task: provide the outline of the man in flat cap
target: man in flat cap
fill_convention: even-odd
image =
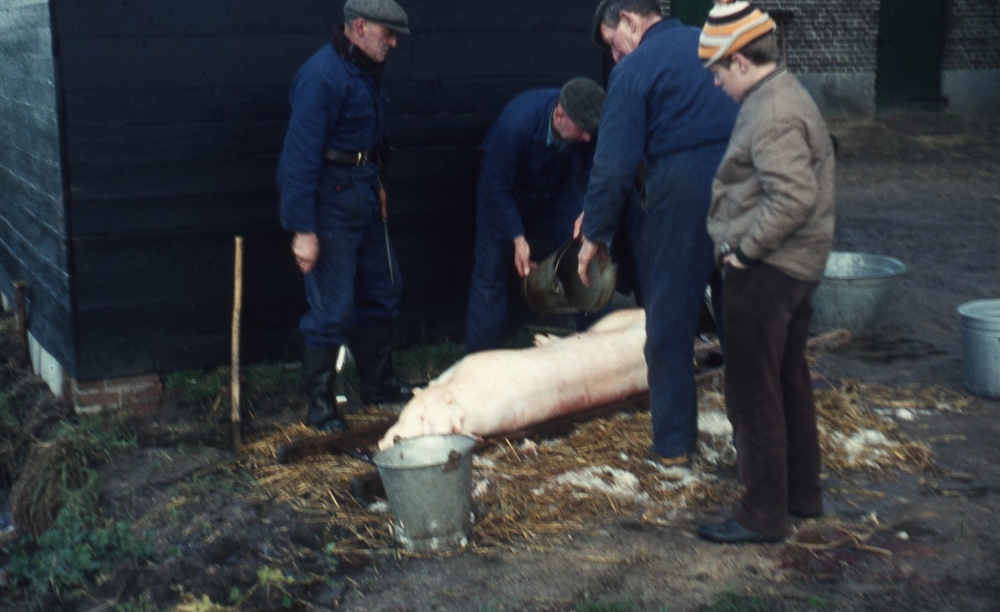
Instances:
[[[525,277],[535,264],[571,238],[574,222],[581,212],[582,197],[575,174],[589,171],[601,111],[605,96],[603,88],[589,78],[573,78],[561,88],[543,88],[523,92],[506,105],[480,146],[481,165],[477,193],[477,223],[474,267],[467,315],[466,348],[468,353],[506,347],[507,281],[511,263],[519,276]]]
[[[303,375],[308,398],[307,423],[329,433],[348,428],[338,412],[334,390],[336,357],[341,345],[348,341],[358,368],[363,403],[407,400],[412,391],[394,376],[391,359],[391,342],[402,290],[397,260],[385,224],[384,192],[380,179],[384,138],[386,97],[381,86],[386,56],[397,43],[397,34],[409,34],[406,12],[393,0],[348,0],[343,8],[344,22],[331,30],[331,41],[306,61],[294,78],[289,96],[292,112],[277,173],[282,226],[294,233],[291,250],[304,277],[309,308],[299,325],[304,338]]]

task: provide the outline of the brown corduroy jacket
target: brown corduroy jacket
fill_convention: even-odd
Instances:
[[[720,263],[726,249],[739,249],[744,258],[764,262],[799,280],[817,281],[822,278],[834,231],[834,151],[827,127],[814,101],[793,75],[780,68],[747,91],[728,147],[714,180],[707,228],[715,244],[716,261]]]

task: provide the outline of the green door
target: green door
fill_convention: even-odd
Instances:
[[[709,12],[713,5],[713,0],[671,0],[671,6],[670,15],[680,21],[684,24],[703,28]]]
[[[881,0],[877,54],[876,93],[876,105],[878,110],[938,110],[944,105],[941,91],[941,75],[944,40],[944,0]]]

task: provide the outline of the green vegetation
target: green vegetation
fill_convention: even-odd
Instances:
[[[457,342],[450,341],[414,346],[394,353],[393,358],[397,371],[405,378],[419,383],[437,376],[464,356],[465,351],[464,344]]]
[[[270,601],[272,588],[276,590],[281,594],[280,604],[283,609],[289,610],[294,607],[296,600],[284,587],[294,586],[295,582],[293,578],[285,576],[283,572],[279,569],[269,567],[265,567],[257,571],[257,587],[264,590],[267,600]]]
[[[149,598],[145,596],[141,596],[136,598],[131,598],[125,602],[115,605],[110,609],[114,612],[157,612],[157,608]]]
[[[228,415],[231,404],[230,390],[231,378],[231,368],[227,367],[218,368],[192,369],[178,371],[168,374],[165,380],[165,389],[177,399],[180,404],[193,408],[200,414],[209,415],[209,410],[215,405],[214,415]],[[241,373],[241,391],[248,410],[253,410],[255,402],[267,397],[278,396],[299,390],[301,375],[300,370],[296,364],[275,363],[262,363],[243,366]]]
[[[208,415],[212,407],[218,402],[215,415],[228,415],[230,404],[229,388],[231,376],[229,367],[215,368],[182,370],[169,374],[165,381],[165,390],[177,399],[179,403],[195,409],[198,413]],[[241,374],[242,394],[248,408],[252,410],[255,402],[270,397],[301,393],[301,370],[296,363],[265,363],[245,366]],[[415,346],[408,349],[396,351],[393,356],[395,368],[402,378],[418,383],[422,383],[438,375],[464,356],[464,346],[457,342],[442,342],[433,344]],[[337,383],[341,393],[356,397],[359,384],[356,368],[353,362],[346,361],[338,375]],[[530,338],[522,339],[530,343]]]
[[[14,385],[0,389],[0,486],[10,486],[16,479],[25,463],[36,433],[31,422],[31,410],[46,396],[47,388],[40,384],[28,384],[26,385]]]
[[[97,503],[98,476],[96,469],[107,462],[116,454],[135,447],[135,441],[128,431],[124,419],[119,416],[99,416],[61,423],[54,431],[50,440],[34,449],[25,466],[22,478],[26,481],[26,498],[21,500],[22,505],[27,504],[22,514],[27,521],[24,527],[31,533],[39,533],[45,530],[62,508],[78,515],[89,527],[91,514]]]
[[[639,607],[634,603],[626,601],[599,601],[597,602],[586,602],[582,603],[577,606],[577,612],[641,612]]]
[[[125,523],[105,524],[95,512],[98,499],[98,468],[118,453],[134,447],[135,443],[120,417],[90,417],[79,421],[62,423],[54,431],[50,440],[33,451],[24,469],[25,493],[20,500],[29,533],[39,533],[37,537],[27,535],[10,546],[9,582],[14,589],[26,589],[38,594],[52,591],[58,594],[67,590],[88,587],[120,561],[142,561],[152,557],[152,548],[135,537]]]
[[[767,598],[739,594],[731,590],[727,590],[718,594],[712,604],[699,607],[699,612],[768,612],[775,608],[775,602]]]
[[[98,578],[123,561],[139,562],[154,558],[153,550],[150,545],[135,538],[126,524],[119,522],[100,528],[88,528],[78,512],[65,507],[59,514],[54,527],[36,538],[26,537],[13,544],[10,551],[11,560],[7,569],[11,587],[29,590],[39,595],[51,591],[59,595],[68,590],[92,586]]]
[[[179,401],[201,408],[210,407],[220,393],[228,388],[230,377],[230,368],[211,368],[209,369],[195,369],[172,372],[165,378],[165,387],[166,391],[175,395]]]

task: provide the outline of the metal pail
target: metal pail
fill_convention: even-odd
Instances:
[[[965,381],[965,388],[973,394],[991,398],[1000,398],[1000,299],[969,301],[956,309],[961,317]]]
[[[469,437],[458,435],[434,435],[400,440],[393,446],[376,454],[372,459],[378,468],[395,519],[396,539],[407,550],[422,553],[440,553],[463,547],[467,544],[470,532],[472,453],[476,442]]]
[[[531,309],[541,314],[590,313],[596,312],[605,307],[614,294],[616,279],[616,270],[610,256],[603,261],[596,255],[587,267],[591,284],[590,289],[584,286],[578,276],[578,256],[582,243],[572,240],[563,245],[543,261],[524,278],[523,291],[526,301]]]
[[[891,298],[898,276],[906,271],[905,265],[892,257],[856,252],[830,252],[823,278],[813,296],[814,311],[810,331],[817,333],[843,328],[860,337],[872,334],[879,325],[884,311]]]

